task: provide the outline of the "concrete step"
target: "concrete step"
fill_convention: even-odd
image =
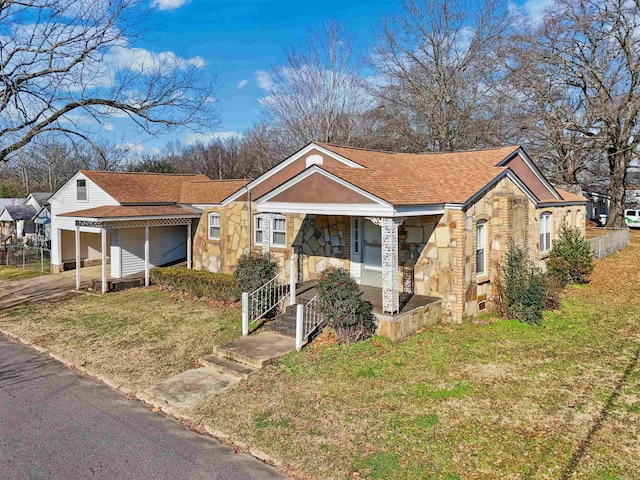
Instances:
[[[215,353],[199,359],[199,363],[204,367],[211,369],[219,373],[233,376],[241,379],[245,379],[258,370],[255,367],[232,360],[221,357]]]
[[[295,339],[272,332],[265,331],[260,333],[242,337],[223,345],[214,346],[214,354],[220,357],[248,365],[259,369],[270,363],[274,362],[278,358],[289,353],[295,349]]]

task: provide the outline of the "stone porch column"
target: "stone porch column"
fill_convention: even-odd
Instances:
[[[382,304],[384,313],[396,314],[399,310],[398,264],[398,226],[404,222],[405,217],[375,217],[369,219],[376,225],[381,227],[382,277]]]
[[[271,238],[271,230],[273,214],[261,214],[262,222],[262,230],[263,234],[262,237],[262,252],[266,254],[270,252]]]

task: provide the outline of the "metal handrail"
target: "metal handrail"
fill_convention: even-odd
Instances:
[[[248,335],[250,325],[251,325],[264,317],[282,303],[289,297],[289,284],[281,281],[278,274],[270,280],[252,292],[243,292],[242,298],[243,335]]]
[[[305,304],[298,304],[296,312],[296,349],[301,350],[303,344],[325,321],[324,316],[319,308],[318,295],[315,295],[310,301]]]

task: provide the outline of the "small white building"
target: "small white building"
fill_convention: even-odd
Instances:
[[[51,214],[51,264],[54,272],[72,269],[78,269],[77,279],[78,287],[80,282],[80,267],[102,265],[102,285],[105,292],[107,285],[107,275],[116,279],[143,272],[148,285],[149,268],[183,262],[191,266],[192,223],[201,217],[200,206],[219,203],[216,185],[225,185],[230,182],[215,182],[203,175],[175,175],[144,173],[105,172],[81,170],[49,199]],[[227,195],[227,189],[222,189],[221,195]],[[229,188],[239,188],[233,182]]]

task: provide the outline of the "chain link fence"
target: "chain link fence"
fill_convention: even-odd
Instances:
[[[34,270],[45,272],[51,272],[51,251],[45,248],[20,245],[4,245],[0,247],[0,265],[11,266],[19,268]]]
[[[588,239],[595,258],[601,259],[602,258],[613,253],[618,250],[627,247],[629,244],[629,228],[623,228],[621,229],[608,229],[610,233],[592,238]]]

